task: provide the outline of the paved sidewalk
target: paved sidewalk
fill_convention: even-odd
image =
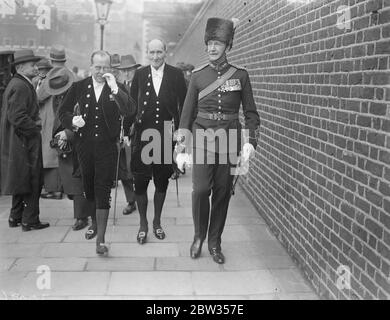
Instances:
[[[269,231],[265,224],[243,193],[239,192],[232,200],[222,244],[227,263],[222,266],[214,264],[205,245],[201,259],[193,261],[189,256],[189,250],[193,237],[193,230],[191,214],[191,185],[190,174],[179,180],[181,192],[180,198],[181,206],[177,207],[175,183],[171,182],[163,217],[163,222],[168,238],[161,243],[151,232],[145,246],[138,245],[136,241],[139,219],[138,212],[126,218],[121,214],[126,201],[121,187],[118,193],[118,223],[114,229],[112,222],[113,209],[106,241],[111,243],[110,256],[106,258],[96,257],[94,241],[88,243],[84,238],[85,230],[78,232],[72,231],[73,217],[72,201],[41,200],[41,220],[50,222],[52,227],[46,230],[23,233],[20,228],[8,229],[8,218],[10,202],[10,197],[0,197],[0,299],[14,298],[37,299],[158,299],[235,299],[239,300],[250,299],[258,300],[271,299],[318,299],[281,245]],[[51,271],[51,290],[38,290],[37,284],[42,278],[37,272],[38,266],[48,266]],[[151,224],[153,208],[151,203],[148,216]],[[150,186],[150,200],[154,188]]]

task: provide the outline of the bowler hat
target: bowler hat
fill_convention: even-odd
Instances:
[[[121,62],[120,55],[118,54],[112,54],[110,57],[110,63],[112,68],[116,68],[120,66]]]
[[[65,49],[63,46],[59,45],[55,45],[51,48],[50,53],[50,60],[58,62],[66,62],[66,58]]]
[[[205,42],[207,46],[208,41],[213,40],[217,40],[226,43],[229,49],[232,48],[235,29],[235,25],[238,20],[236,19],[228,20],[215,17],[208,19],[205,33]]]
[[[44,58],[40,60],[36,65],[38,69],[39,70],[52,69],[53,67],[48,59]]]
[[[43,83],[43,89],[50,95],[58,95],[62,94],[68,90],[76,79],[74,73],[65,67],[56,67],[50,70],[46,77],[45,81]]]
[[[42,59],[42,57],[36,56],[35,56],[33,51],[29,49],[21,49],[23,50],[19,50],[14,53],[14,58],[13,65],[15,65],[15,66],[22,63],[31,62],[36,62]]]
[[[131,55],[126,55],[121,57],[121,62],[119,67],[116,68],[120,70],[121,70],[137,68],[141,66],[141,64],[137,64],[134,57]]]

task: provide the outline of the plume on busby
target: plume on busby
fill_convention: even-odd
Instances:
[[[215,17],[208,19],[206,28],[205,37],[205,42],[207,46],[208,41],[213,40],[217,40],[226,43],[228,48],[231,49],[233,45],[233,42],[235,30],[238,24],[238,19],[233,18],[232,20],[223,19]]]

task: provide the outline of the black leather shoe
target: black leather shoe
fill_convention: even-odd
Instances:
[[[137,236],[137,241],[140,245],[144,245],[147,241],[147,232],[143,231],[139,231],[138,235]]]
[[[214,248],[210,250],[210,253],[215,263],[216,262],[218,264],[224,264],[225,262],[225,258],[221,251],[221,250]]]
[[[158,228],[154,229],[154,234],[156,238],[160,240],[164,240],[166,237],[166,235],[163,229],[161,228]]]
[[[94,239],[97,235],[97,229],[91,226],[88,230],[85,235],[86,240],[90,240]]]
[[[19,227],[22,223],[22,219],[17,219],[9,218],[9,227],[11,228],[15,228]]]
[[[107,246],[104,244],[100,244],[98,245],[97,245],[96,249],[96,253],[101,256],[108,255],[109,250]]]
[[[190,250],[190,254],[192,259],[196,259],[200,257],[202,249],[203,241],[199,239],[195,239],[192,245]]]
[[[123,210],[123,215],[129,215],[136,211],[137,209],[137,207],[135,203],[129,203],[127,207]]]
[[[27,232],[35,230],[40,230],[45,229],[50,227],[50,224],[48,223],[44,223],[40,222],[36,224],[22,224],[22,230],[23,232]]]
[[[77,219],[77,220],[73,226],[72,228],[74,231],[78,231],[82,230],[88,226],[88,220],[86,219]]]

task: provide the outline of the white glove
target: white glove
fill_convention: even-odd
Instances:
[[[74,119],[73,120],[72,123],[74,127],[79,128],[83,128],[85,125],[86,124],[83,118],[81,117],[83,116],[76,116],[72,118]]]
[[[191,164],[191,158],[189,154],[187,153],[181,153],[177,155],[176,160],[177,165],[179,170],[183,172],[185,167],[189,167]]]
[[[107,73],[103,75],[103,78],[105,78],[108,85],[110,87],[113,94],[117,94],[119,89],[114,75],[110,73]]]
[[[242,159],[244,163],[248,162],[251,158],[253,158],[255,154],[255,150],[252,144],[248,143],[246,143],[243,147],[242,155]]]
[[[129,147],[131,146],[130,139],[128,136],[125,136],[124,139],[124,144]]]

